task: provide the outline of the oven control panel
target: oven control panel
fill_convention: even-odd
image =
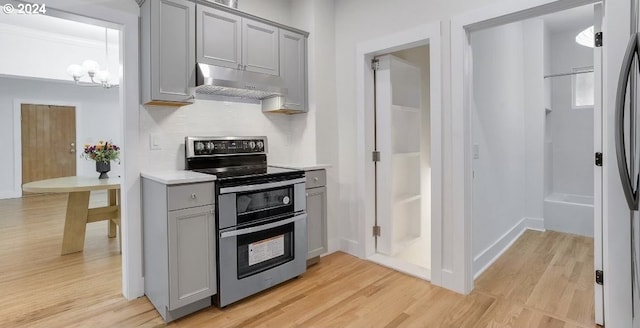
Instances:
[[[187,157],[210,156],[217,155],[251,154],[262,154],[267,152],[267,142],[266,137],[222,137],[218,138],[214,137],[187,137],[185,140],[185,148],[187,153]]]

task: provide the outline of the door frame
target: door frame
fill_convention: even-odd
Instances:
[[[76,146],[76,154],[79,154],[79,146],[77,140],[79,133],[79,127],[78,123],[82,118],[82,112],[80,103],[69,102],[57,100],[38,100],[27,98],[14,98],[13,104],[14,122],[14,173],[15,171],[13,197],[22,197],[22,154],[21,115],[22,117],[21,106],[24,104],[29,104],[53,106],[66,106],[75,108],[75,128],[76,138],[75,142]],[[79,169],[80,161],[76,159],[76,166],[75,170],[77,175]]]
[[[529,0],[518,2],[505,2],[479,10],[454,17],[451,22],[451,63],[452,85],[452,134],[453,176],[453,202],[463,206],[454,206],[453,213],[454,239],[463,241],[461,247],[454,252],[454,270],[457,289],[466,294],[470,293],[473,288],[472,257],[472,169],[470,100],[471,74],[471,51],[469,35],[473,31],[539,16],[584,5],[595,4],[602,1],[585,0],[555,1],[551,0]],[[627,309],[618,309],[615,315],[610,311],[608,318],[616,316],[620,318]],[[605,230],[603,248],[607,246],[606,222],[602,222]],[[605,288],[605,299],[611,301],[614,295],[607,293]],[[603,77],[603,97],[606,97],[606,81]],[[606,132],[606,118],[603,116],[603,137]],[[607,75],[605,62],[602,69],[603,76]],[[603,24],[602,28],[606,36],[607,25]],[[611,302],[605,302],[605,312],[607,312],[606,304]]]
[[[374,190],[375,166],[371,158],[371,152],[374,148],[374,96],[373,71],[371,67],[371,60],[375,56],[422,45],[429,44],[430,62],[431,173],[431,282],[440,286],[442,279],[442,121],[441,23],[441,21],[390,34],[357,44],[356,51],[357,103],[357,145],[358,167],[356,179],[357,189],[357,198],[363,200],[358,203],[357,213],[361,223],[358,227],[359,240],[345,245],[345,250],[365,258],[371,258],[375,253],[375,238],[371,232],[371,228],[375,223],[375,194]]]
[[[125,298],[131,300],[144,295],[144,284],[142,256],[142,233],[140,187],[140,173],[141,169],[139,135],[139,112],[140,106],[139,79],[139,11],[129,12],[123,9],[80,0],[47,0],[47,15],[54,15],[59,17],[112,28],[120,31],[120,57],[122,76],[119,86],[120,106],[112,115],[118,115],[122,126],[121,138],[123,145],[121,153],[122,167],[121,197],[122,247],[122,291]]]

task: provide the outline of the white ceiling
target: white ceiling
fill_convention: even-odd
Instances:
[[[543,19],[551,34],[578,29],[583,29],[592,25],[593,25],[593,5],[587,5],[543,16],[539,17]]]
[[[44,31],[62,36],[104,42],[105,34],[105,29],[104,27],[87,24],[45,15],[0,15],[0,23],[37,31]]]

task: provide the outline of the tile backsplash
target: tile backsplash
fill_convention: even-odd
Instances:
[[[147,106],[140,106],[140,133],[142,170],[184,169],[184,136],[268,136],[268,162],[275,163],[286,163],[291,161],[293,151],[291,138],[293,129],[291,116],[279,114],[263,114],[260,105],[243,103],[201,100],[197,100],[194,104],[178,108]],[[156,139],[159,150],[152,150],[150,139],[152,135]],[[298,142],[294,148],[300,147]]]

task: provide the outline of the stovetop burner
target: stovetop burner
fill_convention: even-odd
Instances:
[[[266,166],[257,168],[255,167],[224,168],[211,168],[195,169],[192,171],[208,174],[216,175],[217,179],[226,179],[244,177],[256,177],[266,175],[275,175],[285,173],[289,173],[296,172],[297,170],[275,167]]]

